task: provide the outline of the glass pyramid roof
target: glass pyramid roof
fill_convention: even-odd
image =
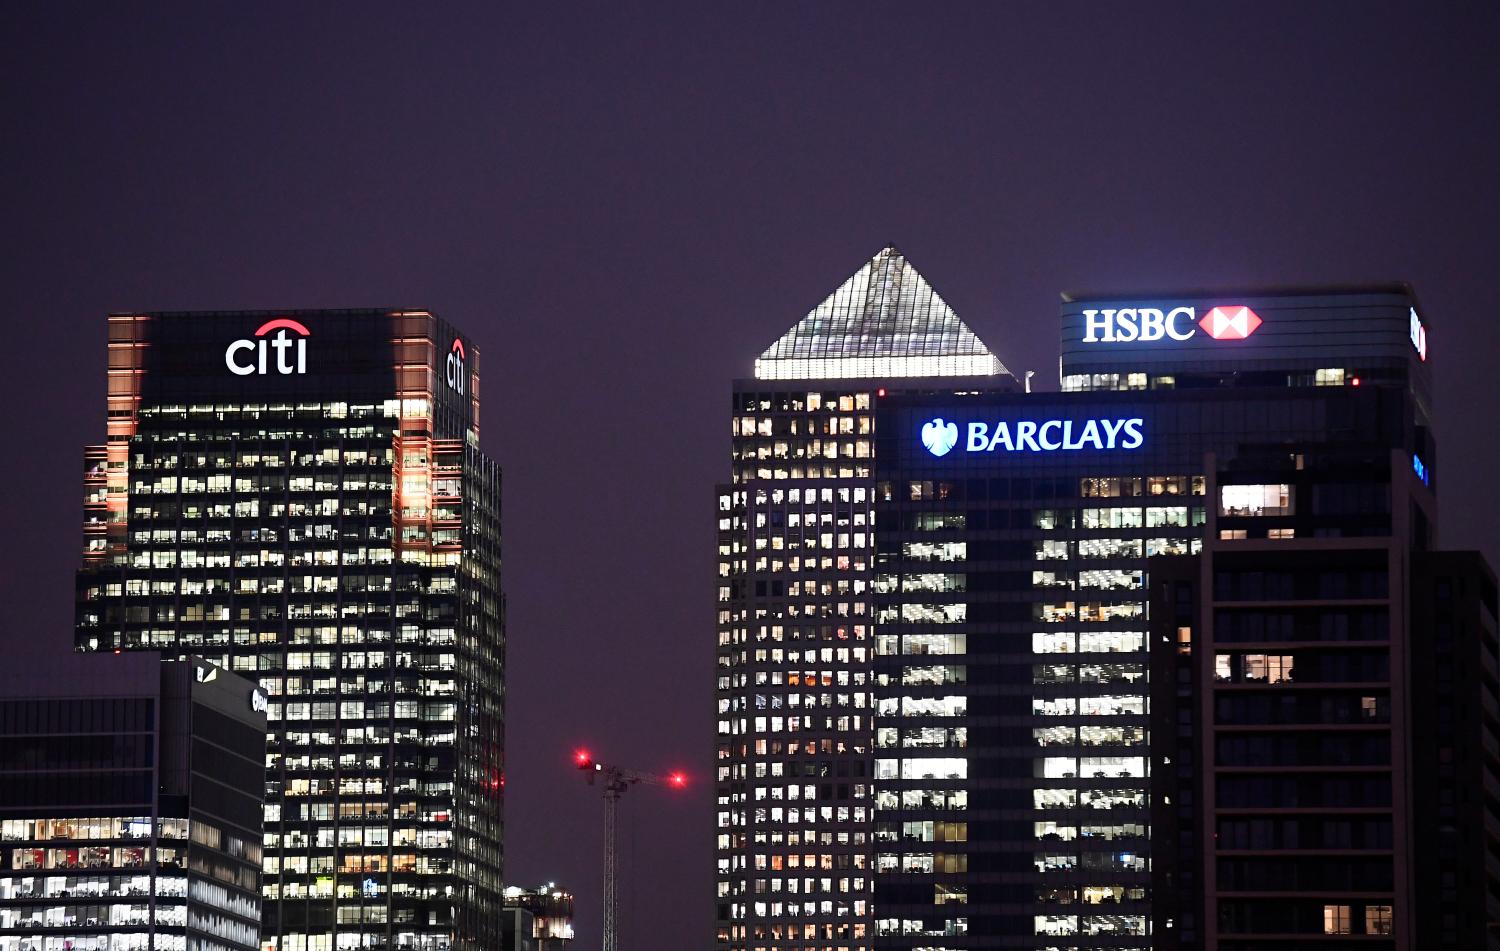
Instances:
[[[755,378],[769,379],[897,378],[995,375],[1010,373],[894,246],[884,248],[761,355],[755,362]]]

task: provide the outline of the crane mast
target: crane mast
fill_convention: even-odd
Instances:
[[[585,772],[590,785],[600,785],[605,803],[604,878],[603,885],[603,936],[602,951],[618,951],[618,854],[617,850],[618,808],[619,800],[630,787],[642,783],[680,789],[687,783],[682,773],[659,774],[596,762],[587,752],[580,751],[574,755],[578,769]]]

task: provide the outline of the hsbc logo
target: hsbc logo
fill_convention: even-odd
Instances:
[[[1264,322],[1249,306],[1215,306],[1198,324],[1210,336],[1218,340],[1235,339],[1243,339],[1251,335]]]
[[[467,377],[466,368],[466,355],[461,339],[455,338],[446,360],[446,380],[448,387],[461,395],[465,393]]]
[[[240,376],[255,374],[266,375],[271,371],[270,351],[275,351],[274,372],[284,375],[306,374],[306,345],[310,332],[302,323],[288,318],[276,318],[265,323],[255,331],[253,337],[234,341],[226,349],[224,357],[227,368],[233,373]]]
[[[1244,339],[1254,333],[1263,321],[1250,307],[1241,305],[1214,307],[1199,320],[1195,307],[1177,307],[1166,311],[1154,308],[1089,309],[1082,311],[1085,321],[1084,343],[1150,342],[1168,338],[1178,341],[1187,341],[1202,332],[1216,340]]]

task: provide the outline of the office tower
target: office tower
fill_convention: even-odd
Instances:
[[[503,608],[500,590],[499,470],[479,449],[480,354],[472,342],[433,314],[417,311],[345,310],[261,313],[135,313],[110,316],[108,442],[87,451],[84,565],[78,576],[77,644],[80,649],[202,654],[259,682],[269,695],[265,817],[263,946],[269,951],[493,948],[499,944],[503,766]]]
[[[716,836],[718,948],[871,948],[873,777],[872,741],[875,401],[883,383],[930,377],[966,388],[999,386],[1011,376],[899,251],[886,247],[757,359],[753,378],[734,383],[732,422],[732,482],[719,488],[717,664]]]
[[[1156,947],[1239,949],[1307,947],[1409,949],[1498,947],[1500,939],[1488,925],[1500,904],[1500,868],[1492,856],[1500,842],[1492,820],[1500,797],[1496,775],[1496,591],[1493,573],[1477,553],[1415,551],[1402,529],[1402,479],[1393,488],[1389,532],[1257,542],[1244,532],[1309,528],[1304,500],[1332,487],[1379,486],[1381,472],[1308,461],[1300,470],[1256,474],[1281,479],[1268,494],[1263,485],[1223,484],[1218,524],[1199,557],[1152,560],[1154,827],[1163,843],[1154,867]],[[1282,497],[1276,505],[1244,505],[1274,494]]]
[[[266,696],[255,684],[198,659],[160,663],[151,654],[148,664],[98,656],[78,680],[109,685],[88,691],[66,682],[35,684],[47,694],[31,697],[10,689],[0,701],[0,949],[7,951],[151,951],[257,950],[259,946],[262,770]]]
[[[945,379],[935,367],[975,374],[977,341],[954,318],[944,334],[893,305],[910,267],[890,248],[757,361],[756,378],[734,384],[733,482],[719,491],[718,750],[718,938],[722,948],[830,949],[1137,948],[1151,947],[1150,735],[1148,731],[1147,558],[1200,552],[1220,468],[1250,471],[1334,452],[1372,464],[1377,487],[1308,499],[1324,534],[1363,534],[1375,519],[1362,492],[1405,491],[1413,503],[1402,516],[1413,544],[1430,544],[1434,504],[1416,469],[1433,466],[1425,325],[1407,288],[1397,285],[1299,290],[1065,295],[1062,310],[1062,392],[1021,394],[1008,373]]]
[[[1500,636],[1496,633],[1500,607],[1494,570],[1477,551],[1424,552],[1414,561],[1410,591],[1411,673],[1411,727],[1407,747],[1411,750],[1414,787],[1410,800],[1415,827],[1410,837],[1415,845],[1415,917],[1422,925],[1420,947],[1452,951],[1471,949],[1500,950],[1500,827],[1493,818],[1500,815]]]
[[[1490,852],[1500,844],[1486,817],[1500,801],[1495,774],[1495,576],[1477,553],[1414,551],[1402,536],[1398,487],[1389,535],[1255,542],[1226,527],[1210,534],[1201,557],[1157,560],[1152,565],[1154,827],[1163,842],[1154,870],[1156,946],[1164,949],[1318,947],[1478,949],[1500,945],[1491,928],[1500,878]],[[1281,473],[1282,504],[1267,508],[1222,507],[1218,524],[1291,526],[1298,497],[1350,482],[1379,483],[1369,472],[1331,469],[1309,461],[1304,469]],[[1221,491],[1245,497],[1242,486],[1225,484]]]

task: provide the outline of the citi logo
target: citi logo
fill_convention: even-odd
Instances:
[[[936,418],[923,425],[920,432],[922,443],[933,456],[942,457],[952,450],[957,443],[958,437],[958,429],[956,424],[952,422],[946,422],[941,418]]]
[[[225,351],[225,364],[231,372],[241,376],[255,374],[264,375],[268,374],[268,356],[270,349],[275,351],[275,372],[284,375],[306,374],[306,339],[311,333],[302,323],[288,318],[277,318],[266,322],[254,332],[254,339],[243,339],[232,342]]]
[[[1084,343],[1147,342],[1167,338],[1183,342],[1194,337],[1199,329],[1216,340],[1241,339],[1249,336],[1264,322],[1250,307],[1241,305],[1215,306],[1200,321],[1193,307],[1179,307],[1164,311],[1156,308],[1084,309],[1085,328]]]
[[[448,387],[461,395],[465,393],[467,377],[466,370],[466,355],[461,339],[455,338],[446,360],[446,380]]]
[[[1426,361],[1428,352],[1427,343],[1427,336],[1424,323],[1420,319],[1414,308],[1409,308],[1409,332],[1412,345],[1422,361]]]

